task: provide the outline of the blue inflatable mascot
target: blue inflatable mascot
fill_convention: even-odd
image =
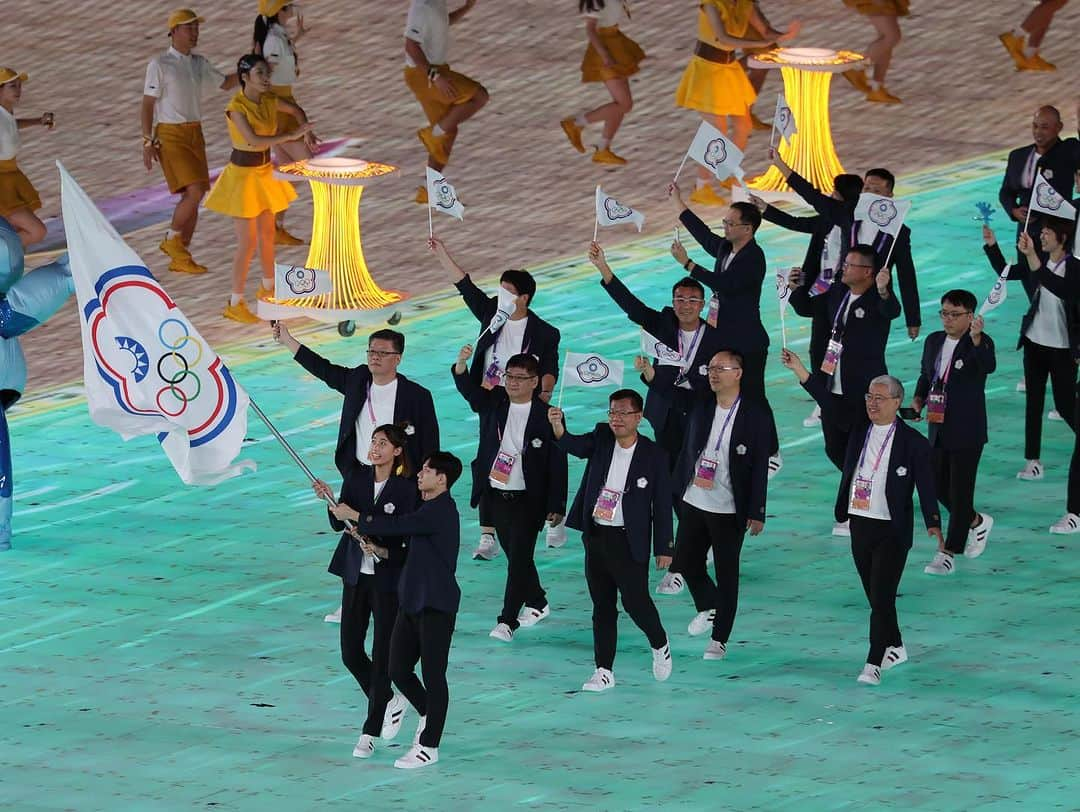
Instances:
[[[26,381],[26,364],[18,337],[44,322],[75,292],[66,253],[54,262],[38,269],[24,277],[24,250],[18,234],[4,218],[0,217],[0,552],[11,548],[12,484],[11,447],[5,411],[21,397]]]

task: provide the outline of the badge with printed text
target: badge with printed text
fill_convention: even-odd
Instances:
[[[718,461],[702,457],[699,461],[693,483],[697,487],[706,490],[712,490],[715,486],[715,481],[718,465]]]
[[[861,510],[865,511],[870,509],[870,504],[873,484],[871,479],[856,476],[854,480],[854,484],[850,507],[854,510]]]
[[[502,385],[503,381],[503,372],[495,362],[492,362],[487,368],[484,373],[483,387],[487,389],[492,389]]]
[[[943,423],[945,419],[946,399],[946,394],[943,392],[933,392],[928,394],[926,405],[928,422],[938,424]]]
[[[831,338],[828,343],[824,357],[820,368],[823,373],[827,375],[833,375],[843,350],[843,346],[841,341],[835,338]]]
[[[509,482],[510,475],[516,459],[516,455],[503,451],[499,451],[494,461],[489,475],[489,479],[504,485]]]
[[[706,321],[709,326],[714,328],[717,326],[719,307],[719,298],[714,294],[710,300]]]
[[[593,518],[598,520],[610,522],[614,520],[614,515],[622,494],[620,492],[606,488],[602,488],[593,511]]]

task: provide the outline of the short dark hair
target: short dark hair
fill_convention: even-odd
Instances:
[[[1040,228],[1046,228],[1054,233],[1061,245],[1067,250],[1071,249],[1074,227],[1073,223],[1069,220],[1051,216],[1043,216],[1040,222]]]
[[[615,401],[624,400],[629,400],[634,410],[639,412],[643,410],[643,401],[639,393],[631,389],[621,389],[612,393],[609,397],[609,405]]]
[[[742,354],[738,351],[732,348],[726,347],[722,347],[713,352],[713,358],[716,354],[720,354],[722,353],[731,356],[737,363],[740,368],[743,368],[744,359]]]
[[[701,283],[691,277],[688,276],[681,279],[672,286],[672,295],[674,295],[678,288],[691,288],[695,290],[704,298],[704,289]]]
[[[519,353],[510,357],[506,363],[506,369],[520,369],[526,372],[530,375],[535,376],[539,375],[539,367],[535,356],[528,353]]]
[[[972,292],[962,289],[954,289],[946,292],[940,299],[941,304],[950,303],[962,308],[967,311],[974,312],[978,304],[978,300]]]
[[[866,177],[876,177],[885,181],[888,185],[889,190],[892,191],[895,185],[895,176],[888,169],[878,167],[880,168],[872,168],[866,172]]]
[[[752,227],[752,231],[756,232],[762,221],[761,213],[756,206],[749,202],[744,201],[740,201],[731,204],[731,208],[739,212],[741,220]]]
[[[406,450],[407,436],[404,428],[395,424],[383,424],[376,427],[372,433],[372,438],[377,434],[382,433],[393,446],[403,452],[398,458],[398,462],[391,473],[403,477],[410,477],[413,473]]]
[[[443,451],[434,451],[425,460],[423,464],[438,474],[444,475],[446,479],[446,486],[448,491],[459,478],[463,469],[461,461],[451,453]]]
[[[389,341],[393,346],[396,353],[403,353],[405,348],[405,336],[401,333],[394,330],[384,328],[376,331],[369,335],[368,340],[369,347],[372,340],[384,340]]]
[[[856,175],[852,174],[839,174],[834,179],[834,187],[840,196],[842,200],[848,203],[856,203],[862,191],[863,185],[863,179]]]
[[[854,244],[849,249],[848,253],[854,253],[867,260],[869,260],[873,267],[875,273],[880,270],[881,264],[878,256],[873,246],[866,244]]]
[[[500,283],[507,282],[513,285],[518,295],[526,295],[530,298],[527,303],[531,305],[534,299],[536,290],[536,282],[532,275],[527,271],[518,269],[508,269],[501,274]]]

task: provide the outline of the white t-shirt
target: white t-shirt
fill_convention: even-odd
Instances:
[[[285,28],[278,23],[274,23],[270,27],[263,45],[263,55],[273,67],[271,79],[271,84],[277,86],[290,86],[297,80],[297,69],[296,54]]]
[[[1024,336],[1035,343],[1046,347],[1066,349],[1070,347],[1064,304],[1061,299],[1044,287],[1040,288],[1038,306],[1034,317]],[[1066,257],[1054,265],[1047,261],[1047,266],[1052,273],[1060,277],[1064,277]]]
[[[937,379],[944,380],[946,372],[950,367],[954,353],[960,340],[946,336],[939,357],[936,373]]]
[[[503,484],[489,477],[489,482],[492,487],[500,490],[521,491],[526,489],[521,456],[524,448],[525,430],[532,406],[531,401],[520,404],[510,403],[505,427],[501,438],[500,451],[513,455],[515,459],[507,483]]]
[[[4,108],[0,106],[0,160],[10,160],[15,158],[21,144],[18,128],[17,120],[15,116]]]
[[[895,424],[880,426],[872,423],[866,444],[865,453],[862,457],[862,465],[856,468],[849,493],[849,514],[875,519],[886,520],[891,519],[886,496],[886,484],[895,432],[891,430]],[[856,480],[860,477],[872,480],[872,485],[869,510],[855,509],[850,507],[855,490]],[[881,460],[875,472],[874,465],[881,452]]]
[[[360,572],[363,574],[374,575],[375,571],[375,558],[370,554],[363,551]],[[384,480],[381,482],[375,481],[373,491],[374,495],[373,504],[377,502],[388,480]]]
[[[624,25],[631,20],[630,3],[626,0],[607,0],[603,8],[593,12],[585,12],[583,16],[597,19],[597,27],[605,28]]]
[[[448,63],[450,21],[447,0],[411,0],[405,31],[405,37],[418,43],[429,63],[433,65],[443,65]],[[406,65],[415,66],[412,60],[406,54]]]
[[[731,410],[716,404],[710,433],[706,445],[698,459],[698,465],[703,457],[717,462],[713,489],[699,488],[692,479],[683,496],[685,502],[707,512],[721,514],[735,514],[735,506],[730,474],[730,442],[736,415],[738,411],[738,403],[734,403]]]
[[[212,89],[220,89],[226,78],[204,57],[198,54],[185,55],[171,47],[163,54],[151,59],[147,67],[143,94],[156,98],[155,119],[158,123],[174,124],[200,122],[202,118],[201,102],[203,93]]]
[[[598,519],[593,519],[597,524],[615,527],[624,527],[623,510],[623,502],[626,497],[626,482],[630,466],[636,447],[636,442],[628,448],[623,448],[616,440],[604,487],[609,490],[619,493],[620,497],[613,513],[613,518],[609,521]]]
[[[499,331],[493,344],[485,350],[484,365],[485,372],[495,362],[501,374],[505,374],[507,361],[513,356],[523,352],[523,345],[524,335],[527,323],[527,316],[517,320],[508,320]]]
[[[841,366],[843,358],[843,351],[837,361],[833,377],[831,392],[842,396],[843,392],[841,378]],[[854,303],[860,298],[862,294],[851,294],[849,297],[842,315],[837,323],[839,325],[846,325],[847,321],[850,316]]]
[[[396,376],[390,383],[382,385],[371,383],[368,390],[366,400],[356,421],[356,454],[358,461],[366,465],[372,464],[368,457],[372,434],[378,426],[393,422],[398,384]]]

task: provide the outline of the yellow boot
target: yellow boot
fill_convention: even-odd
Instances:
[[[727,199],[717,193],[711,185],[707,184],[703,186],[695,189],[689,196],[690,202],[706,205],[719,206],[726,206],[728,203]]]
[[[608,147],[596,148],[591,160],[595,163],[613,165],[625,165],[627,160],[616,154]]]
[[[582,128],[578,126],[574,118],[566,118],[561,121],[560,124],[567,138],[576,151],[583,154],[585,153],[585,147],[582,140]]]
[[[446,134],[438,136],[433,133],[433,128],[430,126],[418,130],[417,135],[427,150],[430,156],[436,161],[441,164],[445,164],[449,160],[449,155],[446,146]]]
[[[251,324],[260,322],[259,318],[249,310],[244,300],[241,300],[235,305],[228,303],[223,313],[224,318],[243,323]]]
[[[276,245],[295,246],[304,244],[305,241],[293,235],[281,224],[276,224],[274,241]]]
[[[429,202],[428,192],[426,186],[418,186],[414,198],[414,202],[421,205],[427,205]]]

